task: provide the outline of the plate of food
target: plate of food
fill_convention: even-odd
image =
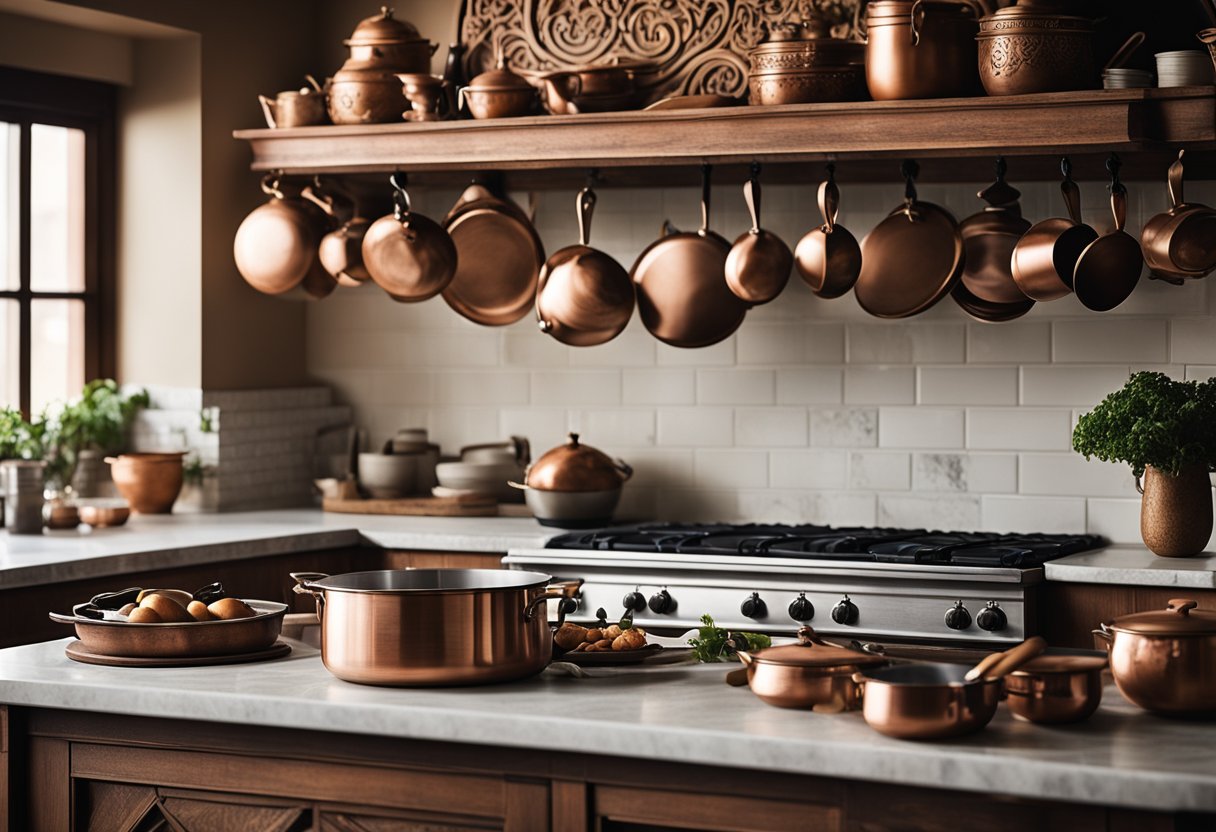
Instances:
[[[554,634],[554,661],[562,661],[584,666],[604,666],[636,664],[656,655],[664,649],[661,645],[647,641],[646,631],[634,626],[623,627],[619,624],[588,627],[566,622]]]

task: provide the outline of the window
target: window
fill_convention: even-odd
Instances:
[[[0,68],[0,406],[16,406],[28,415],[38,413],[46,404],[78,394],[85,381],[114,372],[114,195],[114,87],[100,83]]]

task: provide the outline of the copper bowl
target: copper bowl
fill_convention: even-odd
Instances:
[[[287,604],[245,599],[257,614],[250,618],[176,623],[134,623],[125,621],[92,619],[76,614],[70,616],[51,612],[48,616],[55,622],[74,625],[83,647],[91,653],[119,657],[189,658],[254,652],[271,647],[279,636]]]
[[[860,672],[853,677],[863,688],[863,716],[870,727],[887,736],[905,739],[943,739],[974,733],[984,728],[994,716],[1001,697],[1002,679],[984,679],[968,682],[963,679],[969,668],[962,665],[940,664],[899,665]]]
[[[980,79],[988,95],[997,96],[1090,89],[1099,86],[1094,56],[1092,22],[1086,18],[1055,14],[1033,13],[1032,8],[1008,7],[994,15],[981,19],[978,40],[978,66]]]
[[[169,514],[182,488],[184,474],[183,465],[184,452],[165,453],[131,453],[105,459],[110,464],[112,477],[117,490],[129,502],[132,512],[148,514]]]
[[[125,524],[129,518],[131,511],[130,507],[125,500],[118,499],[114,500],[102,500],[77,503],[80,521],[85,524],[94,528],[118,527]]]
[[[1047,724],[1065,724],[1083,721],[1093,714],[1101,702],[1103,683],[1103,672],[1108,663],[1106,655],[1088,651],[1084,654],[1058,654],[1039,656],[1005,678],[1008,707],[1015,717],[1036,723]]]

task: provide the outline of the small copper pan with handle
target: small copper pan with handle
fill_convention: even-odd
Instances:
[[[752,163],[750,176],[744,186],[744,195],[751,220],[751,228],[736,239],[728,255],[725,267],[725,277],[731,292],[744,301],[756,305],[767,303],[776,298],[786,286],[792,269],[793,255],[783,240],[772,232],[762,228],[760,224],[760,205],[761,191],[759,181],[760,164]]]
[[[375,221],[365,233],[362,246],[362,259],[371,278],[395,300],[403,302],[416,302],[428,299],[443,291],[451,282],[457,266],[457,254],[452,239],[444,228],[429,218],[411,210],[411,202],[400,174],[393,174],[390,181],[394,190],[394,212]]]
[[[1080,190],[1071,177],[1071,162],[1067,156],[1061,160],[1062,181],[1060,188],[1069,217],[1047,219],[1034,224],[1017,242],[1012,253],[1011,270],[1013,279],[1022,293],[1034,301],[1043,302],[1059,299],[1072,292],[1075,267],[1082,251],[1098,237],[1097,231],[1081,221]]]
[[[1127,207],[1127,190],[1119,179],[1120,160],[1112,153],[1106,165],[1111,177],[1110,191],[1114,229],[1090,243],[1080,255],[1073,276],[1073,289],[1081,303],[1091,310],[1102,312],[1111,310],[1123,303],[1132,293],[1138,283],[1144,264],[1143,256],[1139,242],[1124,230]]]
[[[1171,164],[1168,173],[1168,187],[1171,205],[1169,209],[1152,217],[1145,225],[1141,234],[1141,245],[1146,262],[1155,277],[1176,283],[1205,276],[1216,268],[1216,210],[1202,204],[1185,202],[1183,190],[1184,180],[1183,160],[1185,151],[1180,149],[1177,159]]]
[[[827,166],[827,179],[820,184],[818,191],[818,204],[824,225],[808,232],[799,242],[795,251],[795,262],[800,274],[817,296],[827,299],[840,297],[852,289],[858,278],[862,264],[861,248],[853,234],[836,222],[841,195],[834,179],[835,165],[830,162]]]

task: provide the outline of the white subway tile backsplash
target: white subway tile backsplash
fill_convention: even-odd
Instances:
[[[906,363],[960,363],[965,360],[966,348],[965,326],[960,323],[920,324],[877,323],[873,324],[848,324],[847,329],[847,354],[849,363],[880,363],[885,364]]]
[[[1016,367],[943,367],[927,366],[918,368],[918,404],[956,405],[1014,405],[1018,403],[1018,371]]]
[[[911,483],[911,454],[904,453],[855,451],[849,453],[849,470],[848,485],[849,489],[863,491],[881,491],[908,490]]]
[[[1068,497],[1030,497],[987,495],[982,498],[983,529],[997,532],[1032,531],[1048,533],[1075,533],[1084,532],[1086,528],[1086,502],[1084,498]]]
[[[918,407],[914,408],[882,408],[879,412],[879,446],[885,448],[962,448],[964,443],[964,410],[953,409]]]
[[[773,452],[769,459],[769,485],[775,488],[814,489],[845,488],[847,475],[847,457],[844,451],[815,450],[811,451],[787,451]]]
[[[727,489],[762,488],[768,484],[769,474],[769,463],[767,452],[730,449],[699,449],[694,452],[694,474],[697,487],[702,489],[715,488]]]
[[[980,493],[1012,493],[1017,491],[1018,475],[1018,457],[1012,454],[958,453],[917,453],[913,459],[912,489],[916,491],[946,491]]]
[[[573,367],[630,367],[653,366],[656,362],[656,340],[637,322],[606,344],[590,347],[569,347],[569,364]]]
[[[808,523],[819,524],[871,526],[877,522],[876,496],[872,494],[835,491],[804,491],[768,489],[761,491],[743,491],[739,493],[738,507],[741,519],[751,522],[801,524]]]
[[[694,404],[696,400],[696,376],[692,370],[669,370],[627,369],[622,372],[622,402],[627,405],[687,405]]]
[[[1068,362],[1109,364],[1126,362],[1159,363],[1169,362],[1169,329],[1167,321],[1159,319],[1122,319],[1115,316],[1098,319],[1057,321],[1053,323],[1053,361],[1060,363]]]
[[[967,447],[973,449],[992,450],[1068,450],[1071,446],[1072,416],[1069,410],[1011,408],[1007,409],[968,409],[967,414]]]
[[[914,404],[916,399],[916,368],[909,366],[850,366],[844,370],[844,403],[849,404]]]
[[[976,496],[948,495],[910,495],[880,494],[878,498],[878,525],[885,526],[967,531],[979,529],[981,523],[980,497]]]
[[[703,404],[732,404],[763,405],[775,403],[775,373],[770,370],[756,370],[731,368],[726,370],[698,370],[696,374],[697,402]]]
[[[1175,319],[1170,322],[1170,360],[1175,363],[1192,364],[1216,364],[1216,319],[1205,317],[1199,318]]]
[[[499,412],[498,426],[495,433],[487,436],[483,441],[492,441],[513,436],[524,436],[530,440],[534,459],[548,449],[564,442],[568,428],[568,415],[566,409],[556,408],[501,408]],[[599,443],[588,436],[588,442],[599,448]]]
[[[1121,463],[1109,463],[1094,459],[1088,461],[1079,454],[1070,452],[1057,454],[1027,453],[1020,454],[1019,471],[1019,493],[1035,495],[1058,495],[1108,497],[1135,496],[1135,485],[1129,466]]]
[[[531,376],[531,402],[538,405],[613,405],[622,403],[622,379],[620,370],[544,370],[533,372]]]
[[[537,331],[531,329],[527,331],[507,331],[503,333],[502,352],[503,364],[507,366],[529,368],[564,367],[569,364],[569,355],[574,348],[567,347],[551,337],[540,337]]]
[[[654,445],[656,436],[656,420],[654,410],[617,410],[597,409],[593,410],[574,410],[569,413],[569,429],[582,435],[584,439],[596,447],[616,445]]]
[[[804,405],[817,404],[839,404],[842,400],[843,369],[835,367],[809,367],[807,368],[784,368],[776,370],[776,395],[778,404]]]
[[[620,458],[632,466],[634,472],[628,485],[653,488],[660,490],[673,488],[695,489],[694,468],[694,451],[690,449],[680,449],[645,447],[621,447],[612,449],[612,456]]]
[[[1205,381],[1216,377],[1216,366],[1210,365],[1187,365],[1185,368],[1185,380]]]
[[[701,406],[697,407],[663,407],[657,411],[657,442],[665,446],[724,447],[734,445],[734,408]]]
[[[1023,364],[1028,363],[1043,363],[1051,361],[1051,328],[1048,322],[1019,322],[1005,324],[973,323],[967,324],[967,361],[971,363]]]
[[[1087,502],[1087,533],[1105,536],[1113,544],[1143,544],[1140,529],[1140,499],[1091,498]]]
[[[659,366],[693,367],[712,366],[733,366],[736,362],[736,334],[718,343],[707,347],[692,349],[674,347],[660,342],[656,344],[656,361]]]
[[[1129,368],[1125,366],[1036,366],[1022,368],[1022,405],[1066,405],[1091,406],[1099,402],[1109,393],[1122,387],[1129,375]]]
[[[806,409],[788,407],[766,408],[737,408],[735,412],[735,445],[742,447],[795,447],[808,445],[808,419]]]
[[[876,447],[878,443],[878,410],[870,408],[822,408],[810,410],[810,440],[812,445],[818,447],[844,447],[853,448]]]
[[[431,393],[433,403],[440,406],[455,405],[516,405],[527,404],[530,399],[530,377],[527,371],[509,371],[499,370],[480,372],[460,372],[452,371],[434,374]],[[414,404],[420,403],[415,399],[405,403]]]
[[[737,360],[739,365],[781,365],[836,364],[843,363],[845,356],[844,326],[839,324],[810,324],[800,321],[787,324],[763,324],[745,325],[737,334]]]

